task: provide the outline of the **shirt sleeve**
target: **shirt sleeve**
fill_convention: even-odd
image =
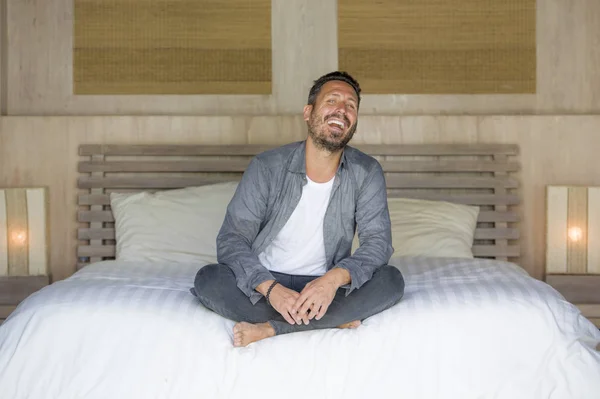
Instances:
[[[387,264],[394,251],[391,242],[391,224],[388,207],[385,177],[379,162],[375,162],[364,181],[358,193],[355,215],[360,246],[356,250],[353,255],[342,260],[335,267],[347,269],[351,277],[351,283],[346,286],[346,296],[372,278],[374,272],[382,266]]]
[[[252,249],[252,244],[259,232],[266,214],[269,191],[269,178],[267,172],[259,159],[254,157],[245,171],[234,195],[228,206],[223,224],[217,237],[217,259],[219,263],[229,266],[235,275],[237,285],[244,294],[249,297],[252,303],[256,303],[263,295],[254,289],[264,281],[274,279],[273,275],[261,263]]]

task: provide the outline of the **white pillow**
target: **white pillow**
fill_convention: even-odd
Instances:
[[[395,249],[394,256],[454,257],[465,258],[473,258],[472,248],[475,230],[479,212],[479,207],[456,204],[449,202],[399,198],[388,198],[388,205],[390,214],[392,233],[392,245]],[[358,247],[358,240],[355,236],[354,248]]]
[[[217,184],[156,192],[157,193],[142,192],[133,194],[121,193],[110,193],[111,205],[115,220],[116,250],[116,259],[131,261],[161,261],[217,263],[216,238],[223,222],[227,207],[237,188],[237,181]]]

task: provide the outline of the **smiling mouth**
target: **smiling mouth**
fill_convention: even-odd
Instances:
[[[340,115],[330,115],[326,120],[326,122],[331,131],[335,133],[342,133],[349,127],[350,123],[343,115],[339,116]]]
[[[336,119],[331,119],[327,121],[328,126],[337,127],[342,130],[345,129],[345,124],[343,121]]]

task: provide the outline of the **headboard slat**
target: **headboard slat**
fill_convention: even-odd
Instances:
[[[472,176],[408,176],[399,173],[391,174],[386,172],[386,182],[388,188],[401,188],[405,189],[416,188],[427,188],[432,189],[445,188],[449,189],[472,188],[493,188],[497,187],[514,188],[518,187],[518,183],[515,179],[509,178],[480,177]]]
[[[468,205],[516,205],[520,203],[519,195],[513,194],[500,195],[490,194],[461,194],[433,192],[409,191],[398,191],[391,188],[388,193],[388,198],[409,198],[440,201],[446,201]],[[78,196],[78,205],[110,205],[110,195],[106,194],[96,195],[82,194]]]
[[[418,199],[440,201],[445,201],[468,205],[494,205],[498,204],[507,205],[516,205],[520,203],[519,195],[513,194],[498,195],[492,194],[473,194],[451,193],[402,191],[390,190],[387,197],[392,198],[397,197]]]
[[[520,233],[519,229],[515,228],[477,228],[474,235],[474,240],[492,240],[497,239],[518,240],[520,237]]]
[[[78,179],[78,188],[177,188],[209,184],[226,181],[235,181],[240,179],[240,174],[232,174],[228,176],[173,176],[163,175],[131,177],[115,177],[109,176],[105,177],[83,176]],[[518,183],[515,179],[509,178],[480,177],[468,176],[408,176],[398,173],[392,174],[386,173],[387,188],[401,188],[405,189],[416,188],[427,188],[431,189],[446,188],[450,189],[465,188],[487,188],[492,189],[497,187],[510,188],[518,188]]]
[[[480,211],[478,219],[478,222],[519,222],[519,217],[517,213],[512,211],[501,212],[495,211]],[[96,222],[113,222],[115,221],[111,210],[97,211],[87,211],[83,210],[78,212],[78,221],[83,223]]]
[[[91,161],[84,161],[79,163],[79,173],[100,172],[209,172],[243,172],[249,164],[250,159],[213,159],[211,160],[197,160],[193,161],[179,160],[157,161],[135,161],[127,160],[95,162]],[[461,160],[400,161],[386,160],[379,161],[386,172],[402,172],[413,173],[417,172],[430,173],[440,172],[442,173],[463,172],[517,172],[521,166],[515,162],[497,162],[482,160]]]
[[[79,147],[79,156],[90,156],[99,154],[109,156],[121,155],[144,156],[185,156],[242,155],[251,156],[273,148],[273,145],[238,145],[234,144],[228,145],[168,145],[156,144],[134,145],[92,144],[84,144]],[[429,155],[433,156],[450,155],[458,156],[465,155],[490,155],[497,154],[518,155],[518,145],[504,144],[471,143],[469,144],[428,144],[364,145],[355,145],[354,147],[371,155],[398,155],[413,156],[418,155],[422,156]]]
[[[100,178],[83,176],[78,179],[79,188],[129,188],[150,189],[154,188],[161,189],[178,188],[210,184],[227,181],[235,181],[240,179],[240,175],[233,175],[228,177],[222,176],[187,176],[183,177],[177,176],[161,176],[149,177],[145,176],[135,177],[104,177]]]
[[[83,162],[79,163],[79,172],[95,172],[99,171],[106,172],[201,172],[243,172],[247,167],[250,161],[243,159],[234,159],[230,160],[218,160],[178,161],[116,161],[94,162]]]
[[[520,253],[520,247],[517,245],[510,245],[506,246],[500,245],[475,245],[472,247],[473,255],[476,257],[492,257],[499,258],[518,257]]]
[[[519,246],[515,245],[509,246],[487,245],[474,245],[472,248],[474,256],[481,257],[519,257]],[[114,257],[116,252],[115,245],[91,246],[83,245],[78,247],[78,257]]]
[[[91,156],[97,154],[102,154],[108,156],[156,156],[198,156],[241,155],[252,156],[269,149],[274,146],[264,145],[163,145],[159,144],[133,145],[89,144],[79,146],[79,155],[84,156]]]
[[[518,228],[478,228],[475,232],[474,238],[477,240],[490,240],[499,239],[516,240],[520,237]],[[88,228],[81,228],[78,232],[78,239],[81,240],[100,239],[107,240],[115,240],[115,228],[98,228],[94,229]]]
[[[375,155],[384,155],[423,156],[458,156],[481,155],[492,155],[497,154],[518,155],[518,145],[507,144],[469,143],[471,144],[418,144],[384,145],[376,144],[355,146],[360,150],[368,154]]]

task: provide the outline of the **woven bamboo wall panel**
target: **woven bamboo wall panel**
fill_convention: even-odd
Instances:
[[[536,0],[452,0],[448,1],[430,0],[382,0],[375,2],[366,2],[359,0],[338,0],[339,67],[357,77],[365,93],[396,94],[477,94],[536,93]]]
[[[271,0],[75,0],[74,33],[74,94],[271,94]]]

